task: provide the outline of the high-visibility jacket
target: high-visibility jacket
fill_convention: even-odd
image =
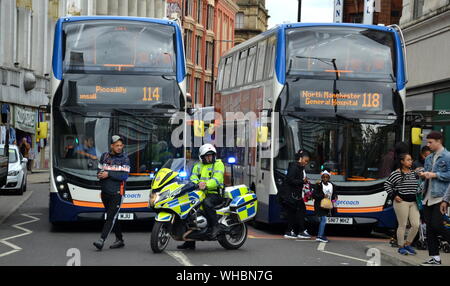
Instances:
[[[223,163],[220,159],[217,159],[214,164],[204,164],[200,162],[194,165],[191,176],[189,180],[197,184],[201,182],[206,182],[206,194],[220,194],[219,191],[220,189],[224,188],[224,175],[225,167]]]

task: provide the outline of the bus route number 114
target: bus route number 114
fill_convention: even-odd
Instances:
[[[160,101],[160,87],[144,87],[143,90],[143,97],[142,101]]]

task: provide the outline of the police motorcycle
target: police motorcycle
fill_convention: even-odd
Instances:
[[[152,182],[149,206],[154,209],[157,214],[151,234],[150,243],[151,248],[154,253],[161,253],[167,246],[171,237],[177,241],[218,241],[223,248],[231,250],[240,248],[245,242],[247,238],[247,227],[246,222],[255,217],[258,203],[256,195],[244,185],[226,187],[223,191],[224,202],[220,205],[216,206],[216,210],[221,231],[216,238],[210,236],[207,221],[202,211],[202,203],[206,197],[205,193],[199,189],[197,184],[189,181],[187,174],[184,170],[185,166],[185,159],[170,159],[156,174]]]

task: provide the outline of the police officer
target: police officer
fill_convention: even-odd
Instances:
[[[199,148],[199,157],[200,161],[193,167],[190,179],[193,182],[199,185],[199,189],[205,191],[206,195],[206,198],[203,203],[205,216],[210,227],[210,234],[213,239],[219,234],[220,229],[216,212],[214,207],[222,203],[223,199],[219,191],[224,188],[224,172],[225,168],[223,163],[220,159],[216,159],[217,152],[215,148],[212,144],[205,144]],[[178,247],[178,249],[195,249],[195,241],[188,241]]]

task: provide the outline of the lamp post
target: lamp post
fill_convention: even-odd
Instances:
[[[302,0],[298,0],[298,15],[297,22],[301,22],[301,12]]]

